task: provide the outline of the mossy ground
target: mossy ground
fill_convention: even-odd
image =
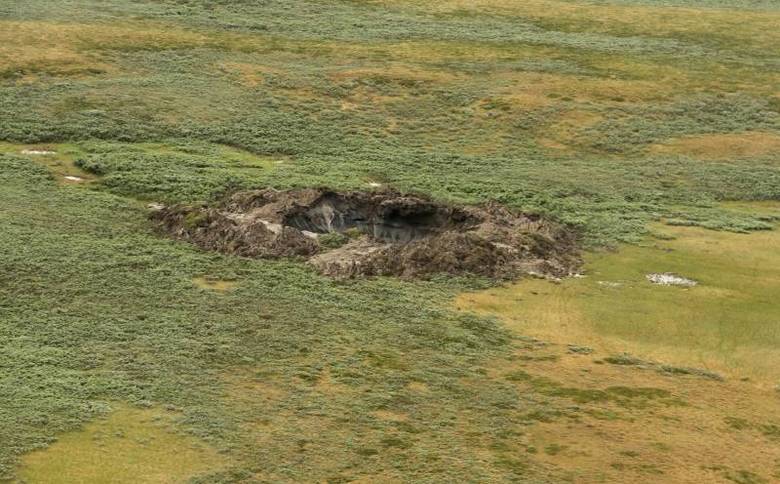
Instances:
[[[772,315],[771,232],[740,236],[683,228],[650,228],[675,235],[673,253],[637,246],[591,259],[605,277],[634,280],[641,270],[664,263],[704,283],[682,297],[678,288],[626,288],[634,301],[612,299],[611,289],[588,286],[596,277],[563,283],[559,291],[586,284],[563,303],[577,316],[571,335],[626,344],[610,347],[748,374],[755,382],[715,381],[595,362],[606,350],[589,355],[530,343],[497,319],[452,310],[456,294],[487,286],[474,278],[403,282],[387,278],[342,284],[318,276],[295,261],[255,261],[204,253],[152,234],[145,207],[148,202],[196,202],[239,188],[310,186],[365,189],[370,182],[468,204],[493,200],[574,223],[592,249],[646,240],[649,221],[746,232],[773,226],[766,206],[720,203],[780,199],[776,144],[780,115],[776,84],[777,5],[769,0],[700,2],[678,0],[414,2],[410,1],[69,1],[28,0],[0,4],[0,347],[0,478],[25,475],[18,459],[32,451],[59,456],[75,450],[119,401],[135,408],[176,408],[174,448],[197,446],[220,455],[209,468],[175,475],[205,482],[280,481],[559,481],[584,477],[618,480],[765,481],[777,478],[776,395],[767,389],[776,333],[760,322],[759,306]],[[670,310],[658,332],[645,331],[651,316],[616,322],[621,310],[656,311],[667,301],[696,304],[709,323],[696,328]],[[744,320],[744,329],[714,317],[713,306]],[[734,240],[756,240],[747,257]],[[57,155],[25,155],[24,149],[53,150]],[[59,436],[74,447],[50,446]],[[755,360],[738,348],[757,349]],[[530,374],[526,382],[504,376]]]

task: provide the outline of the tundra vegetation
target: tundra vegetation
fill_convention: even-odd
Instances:
[[[769,482],[780,479],[780,356],[780,254],[775,226],[780,216],[780,104],[778,62],[780,8],[775,0],[476,0],[209,0],[11,0],[0,3],[0,388],[0,479],[33,482],[176,482],[423,482],[464,481]],[[294,259],[260,260],[207,251],[155,232],[147,204],[207,204],[241,190],[268,188],[391,189],[464,205],[494,202],[563,223],[579,233],[586,255],[585,279],[525,280],[506,288],[478,276],[333,280]],[[645,275],[670,272],[698,281],[695,287],[653,286]]]

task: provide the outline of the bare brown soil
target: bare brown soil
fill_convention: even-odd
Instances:
[[[385,276],[422,277],[438,273],[470,274],[507,279],[530,273],[559,277],[572,273],[580,264],[576,233],[568,227],[535,215],[515,212],[495,203],[481,206],[456,206],[439,203],[424,197],[391,191],[339,192],[323,189],[307,189],[284,191],[266,189],[236,193],[212,205],[176,205],[156,208],[151,216],[161,231],[175,238],[189,241],[204,249],[253,258],[301,257],[305,259],[322,273],[334,277]]]

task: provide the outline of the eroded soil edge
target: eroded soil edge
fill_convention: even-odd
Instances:
[[[340,192],[323,189],[306,189],[283,191],[266,189],[235,193],[211,205],[190,205],[156,206],[152,217],[160,231],[175,238],[189,241],[204,249],[254,258],[301,257],[325,275],[341,277],[382,276],[421,277],[438,273],[472,274],[501,279],[509,279],[531,273],[559,278],[571,274],[581,263],[575,231],[559,223],[534,215],[516,212],[496,203],[479,206],[456,206],[439,203],[425,197],[390,191],[366,192]]]

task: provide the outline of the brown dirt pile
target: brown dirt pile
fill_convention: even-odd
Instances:
[[[461,274],[468,273],[495,278],[507,279],[530,273],[559,277],[572,273],[580,264],[576,235],[569,228],[538,216],[514,212],[498,204],[489,204],[478,207],[445,205],[420,196],[406,195],[393,191],[365,192],[339,192],[322,189],[307,189],[284,191],[267,189],[235,193],[213,206],[176,205],[156,208],[151,217],[161,231],[178,239],[190,241],[202,248],[241,256],[263,258],[302,257],[324,274],[337,277],[386,276],[421,277],[438,273]]]

